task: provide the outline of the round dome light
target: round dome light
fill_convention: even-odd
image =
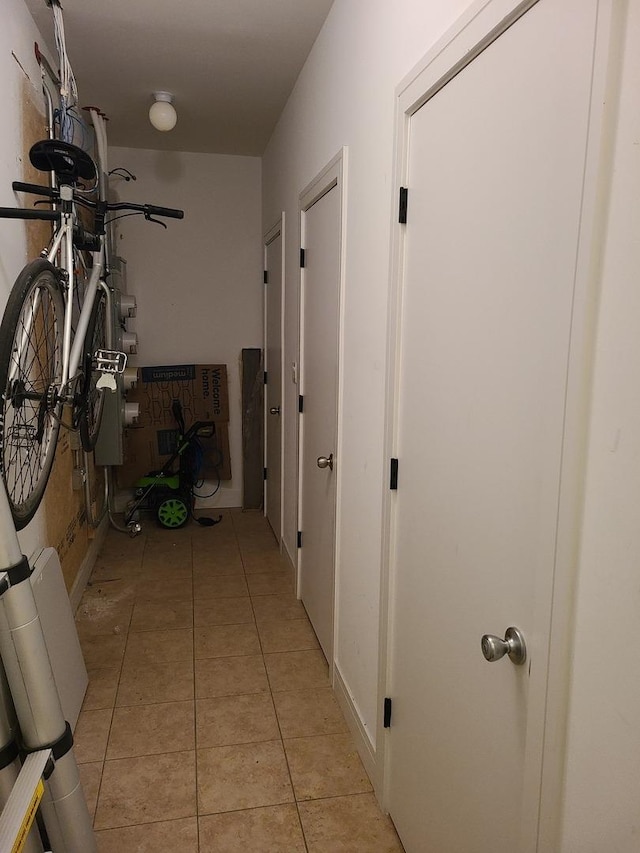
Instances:
[[[164,92],[155,92],[154,97],[155,101],[152,105],[149,111],[149,119],[152,125],[158,130],[164,132],[170,131],[175,127],[177,120],[177,113],[172,103],[173,97],[170,93]]]

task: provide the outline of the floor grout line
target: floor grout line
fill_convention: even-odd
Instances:
[[[258,620],[256,607],[259,601],[269,596],[283,597],[293,594],[293,590],[273,592],[252,592],[252,587],[262,582],[256,581],[250,585],[249,577],[278,575],[274,568],[263,572],[247,571],[247,560],[254,570],[259,556],[259,541],[262,533],[254,539],[252,533],[240,529],[240,522],[235,520],[236,513],[230,512],[225,519],[229,521],[233,536],[233,547],[225,534],[223,545],[224,552],[229,554],[230,562],[238,558],[243,571],[225,574],[213,573],[212,578],[242,577],[246,591],[246,595],[234,596],[223,596],[207,593],[206,583],[199,583],[201,592],[196,592],[195,574],[197,570],[205,578],[207,566],[195,567],[196,554],[204,552],[203,538],[189,534],[190,572],[192,595],[189,600],[191,607],[191,626],[154,627],[141,630],[131,630],[136,605],[149,604],[163,604],[166,599],[157,602],[140,599],[140,582],[145,580],[145,575],[153,575],[153,569],[148,565],[154,556],[163,554],[159,537],[153,539],[149,537],[145,540],[138,570],[130,571],[130,580],[135,581],[133,601],[127,623],[123,655],[116,667],[118,671],[116,688],[110,711],[109,729],[103,758],[100,763],[100,774],[97,787],[94,825],[103,788],[105,766],[117,710],[182,703],[187,700],[192,702],[192,719],[194,735],[193,746],[195,773],[195,818],[197,850],[201,850],[201,845],[204,841],[201,835],[201,819],[206,816],[250,812],[277,807],[286,804],[271,804],[218,811],[202,811],[200,805],[200,781],[198,769],[198,753],[201,748],[198,733],[198,704],[196,674],[196,661],[232,660],[238,657],[254,657],[259,654],[266,677],[267,690],[263,691],[238,694],[234,693],[211,697],[213,700],[246,696],[268,695],[278,734],[277,740],[250,740],[245,742],[229,744],[229,746],[248,746],[266,743],[279,743],[285,760],[290,788],[293,801],[285,803],[296,807],[297,822],[305,852],[309,853],[309,844],[302,820],[301,805],[312,802],[336,800],[345,797],[367,797],[369,792],[360,792],[356,794],[339,794],[299,800],[296,794],[289,757],[284,742],[327,737],[327,733],[299,734],[285,739],[275,700],[275,694],[313,693],[318,690],[332,690],[328,683],[315,686],[291,687],[281,690],[275,691],[267,666],[267,656],[279,655],[284,656],[299,654],[303,652],[318,652],[317,648],[292,649],[270,652],[265,651],[264,641],[260,626],[263,624],[289,622],[309,622],[307,614],[299,614],[290,619],[274,618]],[[123,706],[117,704],[128,654],[133,648],[132,644],[133,636],[140,637],[155,631],[162,632],[181,631],[190,630],[193,640],[190,658],[193,672],[193,677],[190,700],[180,699],[159,699]],[[232,654],[214,655],[210,657],[198,657],[196,635],[199,629],[232,627],[238,625],[252,625],[258,641],[259,653],[237,655]],[[196,609],[200,603],[208,601],[223,601],[227,598],[248,598],[252,617],[252,622],[234,622],[215,625],[196,625]],[[164,823],[163,819],[156,819],[136,824],[127,824],[122,827],[141,827],[153,823]],[[160,754],[152,752],[133,757],[148,757]],[[165,558],[161,556],[163,568],[162,582],[165,582],[164,572]],[[328,732],[338,737],[344,732]],[[108,663],[101,668],[110,669],[112,665]],[[119,560],[117,555],[105,559]],[[230,582],[227,588],[232,588],[234,584]],[[269,537],[264,536],[265,546]],[[250,544],[243,548],[243,541]],[[219,586],[225,587],[224,580]],[[175,750],[175,752],[185,752],[185,750]],[[181,661],[170,661],[177,664]],[[172,750],[165,754],[173,754]],[[182,546],[179,551],[182,556]],[[144,660],[139,661],[144,666]]]

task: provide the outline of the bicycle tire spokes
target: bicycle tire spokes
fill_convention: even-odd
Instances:
[[[56,408],[56,383],[55,366],[60,364],[60,352],[55,352],[56,333],[55,329],[56,317],[46,291],[38,287],[33,293],[21,317],[21,326],[18,333],[19,342],[13,353],[11,373],[16,376],[7,389],[8,399],[5,408],[5,452],[4,467],[13,474],[7,483],[14,503],[20,506],[29,495],[42,469],[50,438],[46,426],[47,419],[51,417]]]
[[[26,523],[34,513],[41,496],[39,492],[42,482],[46,483],[53,458],[59,425],[58,420],[61,408],[59,396],[62,358],[61,341],[62,303],[56,280],[47,264],[42,273],[33,277],[22,292],[22,304],[13,305],[14,324],[12,337],[7,354],[8,358],[3,379],[2,417],[3,421],[2,468],[9,499],[15,519],[19,527]]]

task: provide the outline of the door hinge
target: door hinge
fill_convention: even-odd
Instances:
[[[408,192],[408,188],[404,187],[400,187],[399,194],[399,223],[404,224],[408,223],[407,222]]]
[[[297,548],[301,548],[302,546],[302,532],[298,530],[297,535]]]
[[[306,254],[305,249],[301,248],[300,251],[300,266],[301,268],[305,268],[306,262]]]
[[[303,395],[299,395],[298,402],[298,411],[299,413],[303,413],[304,401]]]
[[[397,490],[398,486],[398,458],[391,458],[390,463],[390,484],[389,488],[392,490]]]
[[[264,371],[263,376],[263,381],[265,385],[267,384],[268,380],[268,372],[266,371]]]
[[[383,724],[384,728],[388,728],[391,726],[392,706],[392,702],[391,698],[387,697],[384,700],[384,709]]]
[[[267,470],[269,470],[265,467],[263,470],[263,478],[266,482],[267,478]]]
[[[269,279],[269,275],[267,270],[264,270],[263,277],[263,282],[264,284],[268,284]]]

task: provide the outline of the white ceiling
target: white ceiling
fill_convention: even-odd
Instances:
[[[281,111],[334,0],[62,0],[67,50],[78,85],[80,105],[97,105],[109,116],[108,135],[110,145],[159,149],[256,155],[262,154]],[[165,134],[154,129],[147,119],[153,91],[165,90],[173,93],[179,120],[174,130]],[[53,15],[45,0],[25,0],[54,57]]]

